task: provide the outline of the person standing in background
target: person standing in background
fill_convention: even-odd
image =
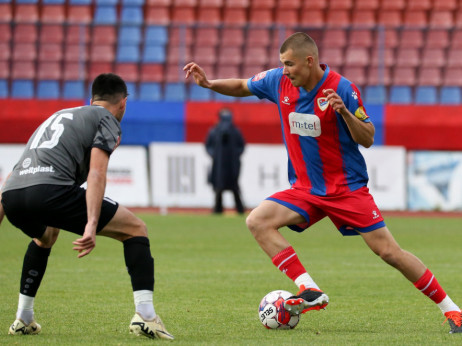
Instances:
[[[215,194],[214,208],[213,212],[218,214],[223,212],[222,195],[225,190],[231,190],[234,196],[236,210],[240,214],[244,213],[244,207],[241,198],[238,182],[240,170],[240,157],[244,150],[245,142],[239,129],[233,124],[232,117],[232,112],[225,108],[219,111],[219,123],[209,131],[205,144],[207,152],[212,157],[212,168],[208,178],[213,187]]]

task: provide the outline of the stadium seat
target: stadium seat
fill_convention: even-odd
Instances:
[[[183,64],[168,64],[165,69],[164,72],[164,79],[166,83],[178,83],[182,82],[183,83],[185,82],[184,77],[184,71],[182,70]],[[192,80],[188,80],[189,82]]]
[[[146,8],[145,19],[144,21],[146,25],[166,25],[170,24],[170,19],[169,8],[167,7],[152,6],[151,8],[150,6]]]
[[[235,97],[221,94],[219,93],[213,93],[213,97],[216,102],[228,102],[230,103],[235,102],[241,98],[239,98]]]
[[[462,67],[462,48],[457,48],[459,49],[449,49],[447,57],[447,67]]]
[[[376,18],[375,11],[371,10],[356,10],[358,11],[353,11],[351,20],[351,24],[355,27],[360,28],[367,28],[372,29],[376,27]]]
[[[387,101],[387,94],[386,87],[383,85],[367,85],[365,88],[364,97],[365,95],[364,100],[366,104],[385,104]]]
[[[88,25],[82,24],[75,24],[73,25],[67,25],[67,27],[65,33],[65,42],[68,44],[87,44],[90,40],[90,28]]]
[[[456,86],[445,86],[447,87],[442,87],[440,90],[440,102],[441,104],[450,105],[454,105],[461,104],[462,102],[462,95],[461,88]]]
[[[450,42],[449,37],[449,31],[444,29],[430,29],[427,33],[425,41],[425,49],[446,49],[449,45]]]
[[[12,56],[14,61],[33,61],[37,58],[37,54],[36,47],[35,43],[16,43],[13,47],[13,54]]]
[[[199,64],[200,65],[215,64],[217,58],[216,51],[215,47],[209,46],[195,46],[193,54],[193,61]]]
[[[9,23],[13,19],[12,10],[12,5],[9,3],[1,3],[0,6],[0,23]]]
[[[239,66],[237,65],[227,65],[229,64],[221,65],[220,64],[217,66],[216,77],[221,79],[232,78],[243,78],[240,74]]]
[[[179,83],[166,83],[164,86],[164,99],[165,101],[178,102],[182,102],[186,100],[186,90],[185,83],[181,82],[177,82]]]
[[[349,11],[345,10],[331,10],[326,13],[326,25],[329,27],[341,27],[345,28],[349,26],[350,24],[350,15]]]
[[[269,9],[273,9],[276,5],[276,0],[252,0],[250,3],[250,7],[253,8]]]
[[[387,28],[397,28],[401,26],[402,24],[402,18],[401,11],[395,10],[382,10],[378,12],[378,15],[377,24],[383,26]],[[383,2],[387,4],[387,1]]]
[[[287,27],[295,27],[299,26],[299,11],[296,9],[292,9],[280,8],[282,9],[278,9],[275,13],[275,17],[274,22],[277,25]]]
[[[5,44],[10,42],[12,38],[12,32],[10,24],[4,23],[0,23],[0,42]]]
[[[194,38],[195,36],[195,46],[198,47],[215,47],[219,42],[219,35],[218,28],[214,27],[198,27],[197,29],[196,27]]]
[[[11,85],[11,98],[18,99],[30,99],[34,97],[34,84],[33,80],[22,80],[18,79],[16,80],[12,80]]]
[[[199,6],[202,7],[214,7],[219,8],[223,7],[224,3],[224,0],[199,0]]]
[[[58,99],[60,96],[60,86],[59,81],[53,80],[39,80],[37,83],[37,90],[36,95],[38,99]]]
[[[144,63],[146,64],[141,64],[140,79],[141,82],[161,82],[165,79],[163,74],[164,70],[164,66],[161,64],[148,64]]]
[[[462,30],[458,29],[460,30],[453,30],[451,37],[450,46],[451,50],[452,49],[462,48]]]
[[[94,25],[92,29],[92,45],[95,44],[100,45],[98,44],[107,45],[111,45],[115,44],[117,40],[116,27],[113,25]]]
[[[178,27],[170,27],[169,34],[169,39],[168,41],[169,45],[174,46],[187,46],[191,45],[195,42],[193,36],[193,32],[192,27],[189,27],[182,25]]]
[[[91,61],[100,62],[113,62],[115,57],[114,49],[114,45],[93,45],[90,49],[90,59]]]
[[[249,24],[251,25],[267,27],[271,26],[274,22],[273,18],[272,11],[271,9],[257,9],[253,8],[250,10],[249,19]]]
[[[412,95],[412,91],[411,87],[407,86],[391,86],[390,91],[389,102],[393,104],[411,104],[413,100]]]
[[[452,11],[431,11],[430,16],[429,24],[429,28],[450,29],[454,27],[454,19]]]
[[[62,44],[58,43],[43,43],[39,45],[38,60],[40,62],[60,62],[63,58]]]
[[[64,61],[69,62],[80,62],[84,63],[85,62],[89,59],[90,55],[89,48],[87,45],[83,44],[65,44],[64,50]]]
[[[264,47],[247,47],[244,51],[243,63],[246,65],[265,65],[269,62],[268,57],[268,50]]]
[[[264,65],[248,65],[244,64],[242,67],[242,71],[241,74],[242,78],[249,78],[261,72],[266,70],[266,66]]]
[[[182,25],[194,25],[196,21],[195,13],[195,9],[191,7],[173,7],[172,10],[171,21],[173,24]]]
[[[64,81],[71,80],[75,80],[84,81],[87,77],[87,73],[86,64],[82,62],[76,62],[68,61],[70,62],[65,62],[63,65],[63,79]]]
[[[80,5],[78,6],[91,5],[93,2],[93,0],[67,0],[69,1],[69,5]]]
[[[383,67],[371,67],[368,69],[367,84],[371,86],[389,86],[391,83],[391,69],[388,67],[381,66]]]
[[[117,24],[118,19],[117,12],[117,8],[114,6],[108,6],[100,5],[95,7],[95,10],[93,20],[93,24],[100,25],[113,25]]]
[[[162,7],[171,6],[173,2],[173,0],[146,0],[146,5],[151,6]]]
[[[36,25],[34,24],[16,24],[13,30],[13,39],[14,43],[34,43],[37,41],[38,37],[38,30]]]
[[[303,0],[279,0],[274,2],[277,9],[295,9],[297,10],[301,8]]]
[[[342,48],[346,46],[348,41],[347,38],[347,30],[339,29],[325,28],[327,29],[323,30],[323,34],[321,44],[322,47],[331,47]]]
[[[223,10],[223,23],[227,26],[243,26],[247,24],[247,13],[245,8],[231,8],[225,7]]]
[[[93,16],[92,12],[92,8],[88,5],[77,5],[73,6],[68,6],[67,23],[70,24],[90,24],[92,21]]]
[[[121,4],[122,6],[126,6],[143,7],[145,4],[145,0],[121,0]]]
[[[356,0],[355,3],[355,10],[371,10],[376,11],[379,7],[379,0]]]
[[[396,29],[392,28],[382,29],[384,28],[379,28],[374,34],[374,46],[376,47],[395,48],[398,46],[399,40],[398,32]]]
[[[370,58],[368,48],[360,47],[351,47],[350,45],[350,47],[346,49],[345,56],[345,63],[347,66],[364,67],[368,66],[370,63]]]
[[[425,49],[422,51],[421,64],[422,66],[427,67],[434,66],[439,67],[443,67],[446,63],[446,59],[445,50],[443,49],[439,49],[433,48],[435,49]]]
[[[121,26],[119,27],[118,38],[118,44],[123,44],[121,45],[128,44],[139,45],[142,41],[142,36],[141,27],[139,26]]]
[[[380,10],[402,10],[405,8],[406,4],[406,0],[387,0],[381,2]]]
[[[424,43],[424,31],[419,29],[405,29],[403,30],[402,30],[399,36],[399,48],[402,49],[415,48],[419,48],[423,47]]]
[[[249,5],[250,0],[224,0],[225,2],[225,8],[239,8],[246,9]]]
[[[120,24],[123,25],[136,25],[140,26],[144,24],[144,19],[143,8],[139,6],[122,6],[120,16]]]
[[[402,48],[397,51],[396,62],[397,66],[404,67],[417,67],[421,62],[419,50],[415,48]]]
[[[349,34],[348,44],[350,48],[351,47],[371,48],[374,44],[373,33],[371,30],[364,29],[360,29],[358,30],[351,30]]]
[[[415,96],[415,103],[418,104],[435,104],[438,102],[437,91],[436,87],[432,86],[418,86],[416,87]]]
[[[130,100],[138,100],[139,96],[138,91],[137,84],[133,82],[126,82],[127,90]]]
[[[87,75],[88,81],[91,83],[96,77],[102,73],[108,73],[113,72],[113,64],[110,62],[102,62],[94,61],[96,62],[91,62],[86,66],[88,66]]]
[[[67,80],[63,82],[63,86],[62,97],[67,100],[74,99],[84,99],[85,97],[85,91],[84,82],[80,80]]]
[[[119,4],[119,0],[94,0],[95,4],[95,5],[100,6],[100,5],[107,6],[117,6]]]
[[[145,27],[144,38],[143,43],[149,45],[153,44],[158,45],[165,45],[168,41],[168,30],[166,26],[157,26],[151,25]]]
[[[187,62],[191,61],[192,56],[191,51],[191,47],[189,46],[173,46],[169,45],[167,49],[167,61],[171,64],[180,64],[184,66]]]
[[[198,9],[197,20],[197,24],[202,25],[214,25],[218,26],[222,22],[221,17],[220,8],[214,7],[199,7]]]
[[[300,16],[300,23],[309,23],[310,28],[320,28],[318,29],[324,28],[325,24],[324,11],[319,9],[319,10],[307,8],[305,8],[301,11]]]
[[[59,44],[63,43],[64,39],[64,26],[60,24],[43,24],[41,27],[39,38],[40,44],[47,43],[55,43]],[[0,27],[0,31],[1,33],[1,29]]]
[[[229,47],[239,47],[243,45],[244,43],[244,30],[241,28],[237,28],[223,27],[221,33],[221,40],[220,38],[221,45],[225,45]]]
[[[365,67],[359,66],[345,66],[342,72],[343,76],[359,87],[366,85],[367,81],[367,77],[365,71]]]
[[[252,27],[247,29],[246,36],[246,46],[249,47],[268,47],[270,43],[273,39],[272,34],[270,38],[270,31],[266,28],[252,28]]]
[[[382,66],[389,67],[394,66],[395,64],[396,58],[395,60],[394,50],[391,48],[383,48],[385,49],[380,48],[378,49],[376,48],[372,50],[371,62],[370,62],[372,67]]]
[[[439,1],[434,1],[433,6],[433,10],[444,10],[455,11],[457,8],[457,0],[437,0]]]
[[[173,0],[173,6],[180,7],[196,7],[198,4],[198,0]]]
[[[9,97],[9,93],[8,80],[4,79],[0,79],[0,99],[4,99]]]
[[[38,5],[34,4],[18,4],[15,6],[14,21],[17,23],[34,23],[38,22],[39,18]]]
[[[225,65],[238,66],[241,64],[242,60],[242,52],[240,48],[236,47],[228,47],[224,46],[226,47],[221,47],[218,54],[218,63],[221,65]]]
[[[423,29],[427,27],[428,22],[427,19],[427,15],[426,11],[404,11],[403,19],[403,23],[404,27],[415,28],[419,28]]]
[[[336,48],[329,48],[323,47],[321,51],[320,52],[320,57],[321,61],[325,62],[329,65],[338,66],[342,66],[344,63],[343,50],[344,49],[335,47]]]
[[[162,99],[162,84],[158,83],[140,83],[138,94],[138,100],[143,101],[161,101]]]
[[[212,93],[210,89],[204,88],[201,87],[196,84],[191,84],[189,87],[189,92],[188,97],[190,101],[208,101],[212,100]]]
[[[416,77],[415,68],[411,67],[396,67],[393,71],[392,80],[392,84],[398,86],[413,86],[417,83]]]
[[[60,4],[58,5],[44,5],[43,4],[41,13],[40,20],[42,24],[57,24],[64,23],[66,18],[65,15],[65,6],[64,6]]]
[[[302,9],[306,10],[310,9],[315,11],[319,10],[323,10],[327,8],[328,6],[329,0],[303,0],[302,3]]]
[[[10,60],[12,54],[11,50],[10,45],[11,44],[7,43],[0,42],[0,61],[9,61],[9,58]]]
[[[10,66],[9,61],[4,60],[0,60],[0,80],[7,79],[10,77]]]
[[[116,62],[119,63],[136,63],[140,61],[141,59],[140,53],[140,49],[138,44],[119,44],[117,47],[116,58]]]
[[[142,56],[142,62],[145,63],[164,63],[166,60],[166,50],[164,45],[150,44],[144,46]]]
[[[61,66],[60,62],[40,61],[37,67],[37,78],[41,80],[60,80],[62,77]]]
[[[420,86],[440,86],[442,83],[442,77],[440,68],[430,65],[427,67],[422,67],[419,71],[417,80],[417,84]]]
[[[442,70],[444,71],[443,80],[443,86],[457,86],[462,87],[462,67],[457,67],[453,68],[449,67]]]
[[[406,10],[410,11],[419,10],[424,10],[426,11],[431,9],[432,7],[432,1],[430,0],[407,0],[406,9]]]

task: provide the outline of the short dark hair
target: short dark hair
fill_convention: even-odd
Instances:
[[[92,86],[92,97],[93,101],[106,101],[112,104],[116,104],[118,102],[122,99],[128,96],[127,88],[126,84],[123,79],[119,76],[115,74],[111,73],[104,73],[97,76],[94,80]]]
[[[318,55],[318,49],[316,43],[308,34],[301,32],[296,32],[287,38],[281,46],[280,49],[280,53],[282,54],[291,49],[294,51],[298,51],[299,50],[304,49],[308,50],[312,52],[312,54]]]

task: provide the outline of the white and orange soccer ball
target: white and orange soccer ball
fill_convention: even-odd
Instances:
[[[291,316],[288,311],[284,308],[284,300],[294,295],[288,291],[280,290],[276,290],[270,292],[264,296],[259,305],[259,317],[262,324],[269,329],[292,329],[296,327],[300,319],[300,315]]]

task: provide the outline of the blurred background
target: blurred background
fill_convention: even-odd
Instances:
[[[206,181],[210,161],[205,152],[203,142],[220,109],[226,107],[233,111],[235,123],[241,130],[248,145],[244,154],[240,182],[245,204],[251,208],[271,193],[287,187],[286,160],[276,106],[255,97],[236,99],[213,93],[184,79],[183,66],[190,61],[199,62],[210,78],[248,78],[259,72],[279,66],[279,46],[292,32],[305,31],[317,41],[320,51],[320,60],[352,81],[359,87],[368,112],[377,129],[374,147],[364,152],[369,165],[370,187],[381,208],[392,210],[462,210],[462,143],[459,139],[462,128],[462,0],[0,0],[0,183],[5,178],[17,158],[16,151],[21,149],[35,128],[48,116],[57,110],[88,103],[91,82],[97,74],[114,71],[126,80],[130,93],[127,113],[122,123],[122,146],[113,157],[107,194],[130,206],[163,207],[211,207],[212,192]]]

